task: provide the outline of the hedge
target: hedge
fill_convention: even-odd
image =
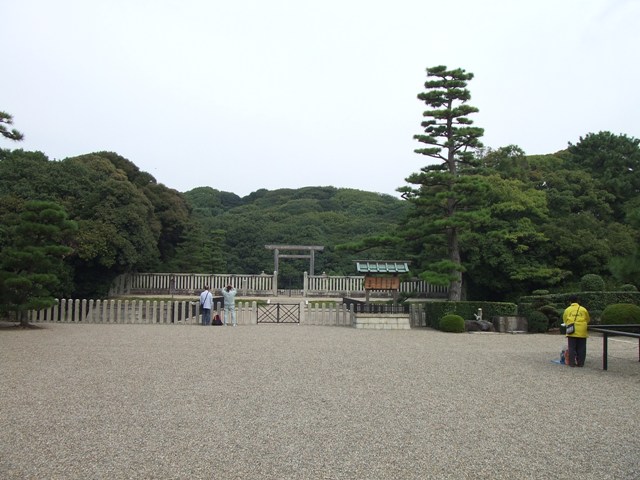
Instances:
[[[462,301],[458,302],[448,301],[436,302],[426,302],[422,303],[426,318],[427,326],[433,328],[438,329],[440,319],[448,314],[456,314],[467,320],[471,320],[475,319],[474,314],[476,314],[478,309],[481,308],[483,319],[490,321],[493,316],[513,316],[517,314],[517,305],[513,303],[477,301]]]
[[[569,299],[571,295],[577,295],[579,299],[580,305],[584,306],[590,313],[592,323],[598,323],[600,313],[610,304],[629,303],[640,305],[640,292],[634,291],[588,291],[586,292],[580,292],[553,294],[535,295],[521,297],[518,306],[518,315],[527,317],[534,311],[539,311],[540,308],[546,306],[554,306],[559,312],[563,312],[565,308],[569,306]]]

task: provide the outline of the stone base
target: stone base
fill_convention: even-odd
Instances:
[[[497,316],[492,318],[492,322],[497,332],[508,333],[523,333],[528,331],[528,322],[526,317],[514,316]]]
[[[410,329],[410,316],[406,314],[384,314],[356,313],[352,327],[364,329],[391,330],[406,330]]]

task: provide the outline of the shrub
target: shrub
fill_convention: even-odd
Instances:
[[[635,285],[631,284],[624,284],[617,290],[621,291],[625,291],[627,292],[631,291],[633,292],[638,291],[637,287]]]
[[[588,309],[589,313],[597,311],[603,311],[607,305],[622,303],[631,303],[640,305],[640,292],[636,292],[630,291],[626,292],[618,291],[583,292],[581,291],[575,292],[580,298],[580,304]],[[519,299],[517,314],[523,316],[527,317],[531,310],[537,310],[546,305],[552,304],[562,313],[569,304],[569,298],[574,292],[568,293],[551,294],[547,296],[524,296]],[[440,318],[441,315],[435,318]]]
[[[606,307],[602,313],[601,318],[601,324],[605,325],[628,324],[640,324],[640,306],[634,304],[624,303],[619,304],[613,304]]]
[[[538,296],[547,295],[551,292],[550,291],[545,289],[540,289],[538,290],[534,290],[532,293],[532,295]]]
[[[455,314],[449,314],[442,317],[439,322],[439,330],[446,332],[460,333],[465,331],[465,323],[463,317]]]
[[[454,314],[459,315],[465,318],[472,319],[478,308],[482,308],[483,314],[483,318],[488,320],[495,316],[510,316],[517,315],[517,305],[513,303],[498,302],[466,301],[462,301],[458,302],[454,301],[427,301],[423,303],[414,303],[423,310],[426,320],[426,326],[433,328],[439,329],[439,322],[442,317],[449,314]]]
[[[600,275],[592,274],[586,274],[581,277],[581,291],[605,291],[605,283],[603,279]]]
[[[528,323],[528,331],[531,333],[544,333],[548,331],[549,321],[548,317],[543,313],[539,311],[531,311],[527,317]]]
[[[548,321],[548,328],[557,327],[561,322],[562,315],[564,310],[560,311],[560,312],[556,309],[554,305],[548,304],[550,305],[545,305],[537,309],[546,316]]]

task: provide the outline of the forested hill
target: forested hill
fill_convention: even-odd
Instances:
[[[265,248],[266,244],[319,245],[326,249],[315,258],[316,273],[323,272],[330,274],[354,274],[354,253],[349,254],[335,249],[336,245],[389,234],[396,231],[406,212],[407,203],[392,196],[357,190],[326,186],[295,189],[259,190],[243,198],[228,192],[223,192],[207,187],[199,187],[184,194],[192,208],[192,216],[198,225],[188,241],[179,248],[175,260],[174,269],[182,269],[195,255],[201,259],[196,267],[211,271],[258,273],[273,270],[273,253]],[[284,287],[310,269],[308,261],[292,259],[281,262],[279,273]],[[380,248],[361,253],[368,258],[379,258],[393,254]],[[205,245],[197,255],[198,245]]]
[[[244,197],[240,197],[233,193],[216,190],[210,187],[199,187],[189,191],[184,194],[195,211],[205,216],[217,215],[237,209],[241,211],[253,207],[263,209],[265,213],[288,216],[316,212],[339,212],[344,214],[369,217],[374,216],[379,216],[387,218],[395,218],[398,212],[404,208],[405,202],[394,196],[346,188],[337,188],[329,186],[313,186],[296,189],[282,189],[272,190],[260,189]]]
[[[314,274],[355,275],[354,259],[411,259],[411,272],[433,283],[446,279],[452,265],[447,252],[447,233],[453,224],[459,231],[460,258],[469,297],[488,299],[514,298],[538,289],[571,289],[586,274],[601,275],[611,285],[636,284],[640,270],[640,139],[602,132],[586,136],[566,150],[550,155],[527,155],[513,145],[484,154],[473,168],[461,169],[459,187],[450,191],[439,170],[430,175],[413,175],[412,187],[403,190],[405,201],[390,195],[326,186],[256,191],[245,197],[204,186],[182,193],[162,185],[130,161],[112,152],[98,152],[51,162],[43,153],[0,149],[0,288],[7,293],[7,281],[25,282],[25,271],[39,279],[53,271],[45,261],[25,260],[24,252],[42,256],[51,251],[59,253],[55,288],[50,288],[51,296],[86,298],[104,295],[115,276],[130,272],[175,272],[249,274],[270,273],[274,270],[273,253],[264,246],[272,244],[324,246],[324,250],[316,255]],[[280,287],[298,289],[309,266],[308,259],[283,259],[278,268]],[[443,197],[456,194],[460,215],[453,220],[443,217]]]
[[[22,227],[17,213],[25,211],[27,202],[44,201],[59,205],[78,228],[73,237],[64,241],[74,252],[65,258],[65,271],[55,296],[103,296],[113,279],[123,273],[135,271],[160,271],[256,274],[273,271],[273,253],[264,247],[268,244],[322,245],[326,249],[316,256],[316,272],[355,274],[352,255],[334,250],[337,244],[385,235],[397,229],[408,206],[406,202],[389,195],[330,187],[312,187],[269,191],[262,189],[242,198],[233,193],[202,187],[182,193],[160,184],[149,174],[140,170],[134,163],[112,152],[98,152],[52,162],[43,153],[0,149],[0,247],[18,246],[22,248],[36,237]],[[303,272],[309,269],[308,261],[293,259],[282,262],[280,270],[283,285],[300,283]],[[366,252],[366,257],[379,258],[389,252],[374,249]],[[53,211],[45,204],[44,211]]]

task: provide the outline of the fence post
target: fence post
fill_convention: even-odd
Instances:
[[[80,307],[80,316],[76,317],[76,322],[80,322],[82,323],[86,322],[87,318],[87,300],[83,298],[81,301],[79,299]]]
[[[101,311],[102,305],[102,300],[98,299],[96,299],[93,304],[93,308],[91,316],[91,322],[94,323],[102,323]]]
[[[108,303],[107,315],[105,319],[105,323],[113,323],[114,319],[115,311],[115,300],[108,300],[110,301],[105,301],[104,305],[106,308]]]
[[[165,306],[165,301],[160,299],[159,303],[158,312],[158,319],[157,323],[163,324],[165,321],[166,314],[167,314]]]
[[[179,319],[179,308],[180,302],[176,300],[176,301],[173,302],[173,319],[172,323],[177,324]]]
[[[140,300],[133,300],[132,303],[132,313],[133,317],[132,319],[132,323],[136,324],[140,323],[141,311],[141,307],[142,301]]]
[[[300,301],[299,304],[299,325],[301,325],[304,323],[305,309],[305,301]]]
[[[67,299],[61,299],[60,304],[60,313],[58,321],[63,322],[67,321],[66,320],[66,319]]]
[[[157,321],[157,300],[154,300],[152,304],[151,305],[151,313],[150,317],[151,323],[155,324]]]
[[[100,300],[95,300],[91,299],[89,302],[89,313],[88,311],[87,321],[90,323],[96,323],[96,319],[95,317],[97,309],[98,309]]]
[[[147,324],[151,323],[151,300],[147,300],[143,303],[145,303],[144,310],[144,321],[143,323]]]
[[[272,294],[275,296],[277,296],[278,288],[278,272],[276,271],[274,271],[273,276],[273,285]]]

